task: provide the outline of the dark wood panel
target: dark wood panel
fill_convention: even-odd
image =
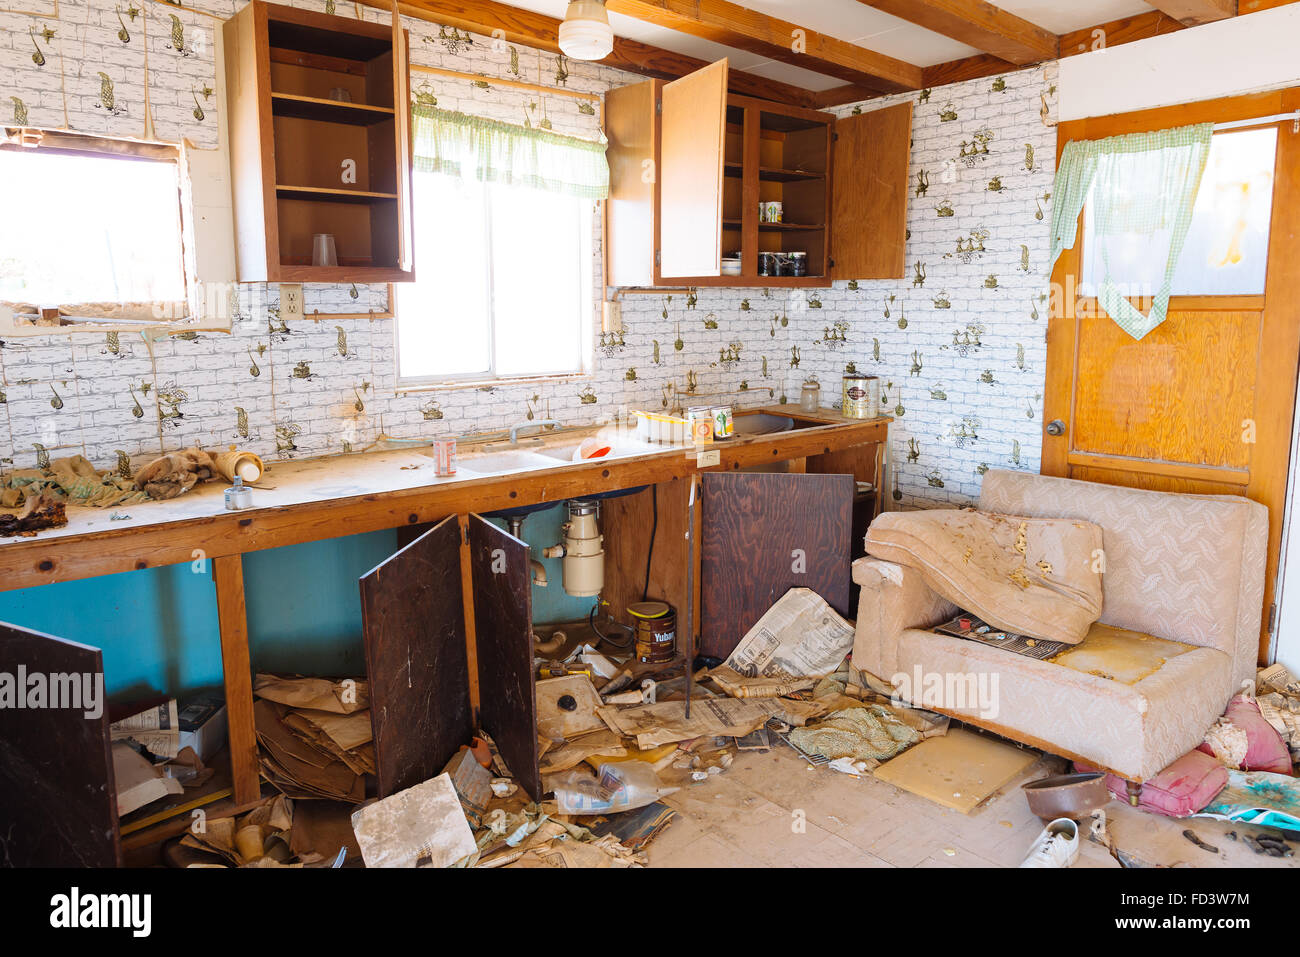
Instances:
[[[531,627],[531,577],[528,545],[477,515],[470,515],[468,525],[470,545],[481,726],[491,736],[517,783],[536,800],[541,800],[541,785],[537,749],[535,683]]]
[[[462,744],[467,744],[474,731],[470,703],[459,553],[460,536],[456,517],[446,519],[360,579],[367,669],[371,692],[371,710],[380,798],[408,788],[437,775]]]
[[[6,702],[0,714],[0,867],[113,867],[121,864],[115,782],[111,757],[107,705],[103,698],[101,650],[0,622],[0,667],[17,681],[20,667],[28,675],[65,675],[99,680],[99,716],[88,718],[85,700],[73,701],[74,707],[19,709]],[[26,688],[15,687],[16,694],[25,694]]]
[[[812,588],[842,615],[850,616],[850,545],[854,483],[852,475],[757,473],[706,473],[701,476],[702,582],[700,655],[724,658],[754,624],[790,587]],[[803,553],[802,571],[796,570],[796,549]]]

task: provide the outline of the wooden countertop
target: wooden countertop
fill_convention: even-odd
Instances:
[[[667,446],[663,451],[582,462],[504,474],[435,478],[433,460],[422,447],[274,463],[252,491],[254,508],[236,512],[224,509],[223,482],[208,482],[173,500],[107,508],[68,506],[68,526],[0,543],[0,591],[229,555],[438,520],[457,513],[494,511],[685,478],[696,472],[734,469],[828,453],[885,440],[889,418],[847,419],[832,410],[804,414],[794,404],[754,410],[793,418],[804,424],[795,431],[742,437],[704,447],[720,451],[720,464],[701,470],[693,446]]]

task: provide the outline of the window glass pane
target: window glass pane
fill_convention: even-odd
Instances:
[[[582,327],[590,299],[590,241],[592,208],[589,202],[537,190],[492,186],[493,309],[496,325],[497,375],[517,375],[579,371],[582,366]]]
[[[490,372],[490,355],[487,239],[484,186],[436,174],[416,174],[412,187],[416,283],[398,284],[398,343],[399,377],[411,378]]]
[[[1206,168],[1197,196],[1190,227],[1174,276],[1172,295],[1256,295],[1264,292],[1272,198],[1277,129],[1271,128],[1214,134]],[[1135,295],[1153,295],[1166,266],[1160,258],[1169,245],[1134,235],[1114,237],[1108,242],[1111,277],[1117,284],[1131,288]],[[1094,227],[1090,198],[1085,216],[1082,291],[1091,292],[1103,276]]]
[[[36,149],[0,150],[0,181],[8,184],[4,206],[5,228],[0,229],[0,299],[50,305],[101,302],[181,301],[186,297],[183,262],[177,168],[176,163],[66,154]]]

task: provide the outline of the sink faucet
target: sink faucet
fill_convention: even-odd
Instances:
[[[549,419],[530,422],[523,422],[511,427],[509,431],[510,443],[513,446],[518,444],[518,434],[520,430],[535,426],[540,429],[549,426],[554,428],[559,426],[560,424],[557,420]]]

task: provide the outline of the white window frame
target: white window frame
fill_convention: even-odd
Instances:
[[[130,140],[57,130],[5,127],[0,138],[0,150],[28,150],[173,163],[177,170],[177,201],[181,230],[180,241],[185,299],[172,302],[38,303],[35,314],[26,309],[27,303],[0,302],[0,332],[16,337],[83,332],[99,335],[111,331],[145,331],[155,329],[178,331],[199,329],[229,331],[231,318],[226,313],[228,289],[224,284],[201,284],[197,278],[195,227],[185,145]]]
[[[401,312],[400,291],[394,299],[395,322],[393,330],[398,392],[417,392],[449,388],[470,388],[486,386],[585,379],[592,375],[593,367],[592,340],[597,299],[594,288],[595,223],[601,212],[599,201],[589,201],[590,221],[585,229],[580,229],[577,256],[579,267],[578,281],[583,292],[581,316],[577,328],[580,367],[575,370],[561,370],[523,374],[498,374],[496,367],[496,304],[494,293],[496,263],[494,257],[490,256],[485,270],[486,298],[488,313],[488,345],[489,365],[487,369],[454,374],[407,376],[401,374],[401,353],[400,332]],[[485,201],[480,209],[484,220],[485,245],[491,251],[493,238],[491,214],[494,192],[490,184],[485,184]]]

